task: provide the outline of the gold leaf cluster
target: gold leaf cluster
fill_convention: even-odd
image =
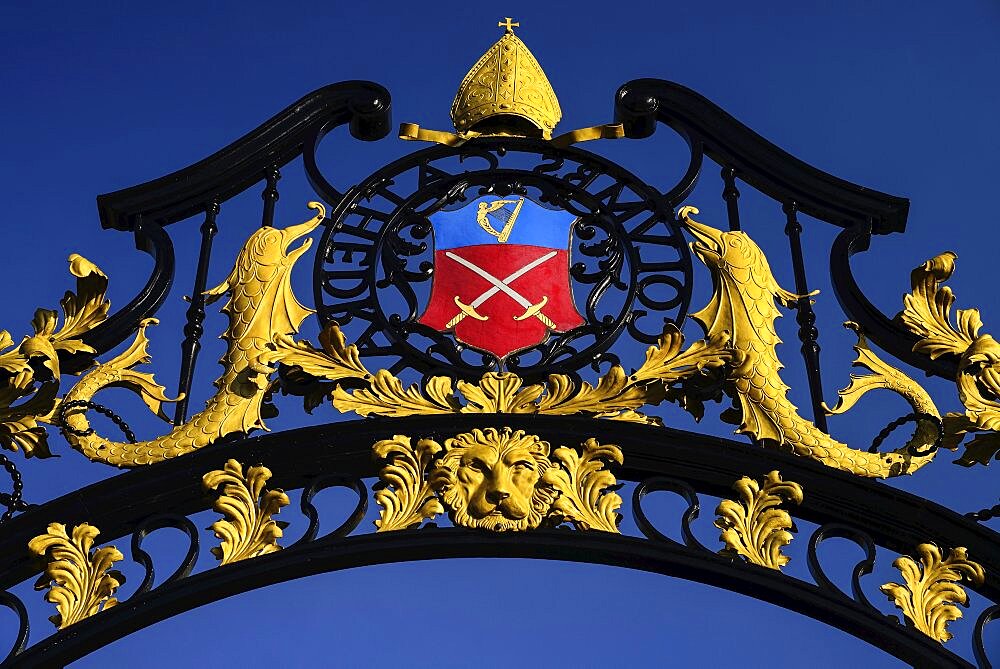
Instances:
[[[230,458],[221,470],[213,470],[203,476],[203,485],[208,490],[216,491],[220,494],[213,505],[214,510],[223,514],[224,518],[212,524],[211,528],[221,541],[220,546],[212,548],[212,553],[223,565],[281,550],[277,542],[288,523],[273,520],[272,516],[289,503],[289,497],[281,490],[266,490],[265,485],[272,475],[269,469],[263,466],[247,467],[245,475],[242,464]]]
[[[904,297],[904,310],[897,315],[897,320],[921,338],[913,347],[914,352],[926,354],[932,359],[947,355],[957,356],[958,360],[957,386],[959,398],[965,409],[964,413],[947,413],[944,418],[945,437],[943,446],[956,449],[968,433],[976,434],[966,445],[965,452],[957,461],[961,465],[986,464],[995,457],[1000,458],[1000,344],[991,335],[981,332],[983,325],[978,309],[959,309],[953,325],[950,312],[956,298],[951,289],[943,284],[954,272],[957,254],[945,252],[927,261],[911,272],[911,293]]]
[[[390,439],[379,441],[372,448],[377,458],[386,462],[379,474],[380,482],[374,498],[381,508],[380,517],[375,523],[379,532],[400,530],[413,527],[445,511],[426,479],[425,474],[434,458],[443,448],[432,439],[421,439],[413,446],[409,437],[402,435],[397,435]]]
[[[732,486],[738,495],[737,500],[724,499],[717,508],[718,517],[714,523],[722,532],[719,538],[726,546],[719,552],[724,555],[741,556],[749,563],[777,570],[789,562],[790,558],[781,549],[792,541],[794,525],[788,512],[778,507],[785,502],[800,504],[803,498],[803,489],[798,483],[782,480],[779,471],[771,471],[765,477],[762,484],[748,477],[742,477]]]
[[[613,491],[617,486],[615,476],[606,468],[608,463],[623,464],[623,453],[615,445],[601,444],[594,438],[589,438],[581,447],[582,455],[574,449],[563,447],[555,449],[551,458],[562,466],[549,469],[543,476],[544,482],[552,486],[558,494],[553,503],[550,515],[556,519],[561,518],[573,523],[578,530],[599,530],[618,534],[621,517],[616,511],[622,506],[622,498]]]
[[[68,291],[60,302],[63,315],[61,327],[57,311],[41,308],[36,310],[32,323],[34,334],[26,336],[17,346],[7,330],[0,330],[0,447],[13,451],[22,450],[27,457],[50,457],[46,430],[39,423],[50,422],[58,403],[57,395],[60,379],[59,354],[95,353],[93,348],[83,343],[81,336],[106,319],[111,304],[105,297],[108,279],[98,267],[78,254],[69,256],[69,272],[77,278],[76,293]]]
[[[306,341],[296,341],[289,337],[278,337],[265,361],[296,367],[315,377],[336,383],[331,394],[332,404],[341,412],[355,412],[363,416],[400,417],[404,416],[465,413],[507,413],[561,415],[579,414],[651,423],[657,420],[640,414],[636,410],[647,404],[657,404],[665,398],[667,386],[707,370],[717,368],[732,360],[734,354],[726,345],[729,338],[723,334],[701,340],[682,351],[683,337],[675,325],[667,324],[658,344],[647,349],[644,364],[630,376],[619,364],[614,366],[594,385],[584,382],[577,383],[567,375],[550,375],[545,383],[526,385],[515,373],[489,372],[477,384],[461,381],[455,385],[450,377],[431,377],[423,387],[408,385],[384,369],[371,374],[362,364],[356,346],[347,344],[338,326],[332,323],[321,335],[319,350]],[[362,383],[364,387],[348,391],[343,385],[345,381]]]
[[[919,563],[909,556],[901,556],[892,563],[899,570],[903,580],[903,584],[892,582],[881,586],[880,590],[902,611],[908,623],[924,634],[942,643],[948,641],[953,635],[946,630],[949,623],[963,616],[957,605],[968,606],[968,596],[965,590],[959,583],[964,580],[976,586],[981,585],[985,577],[983,567],[968,558],[966,547],[953,548],[947,558],[943,558],[940,550],[935,544],[925,543],[917,546]]]
[[[116,570],[111,569],[114,563],[123,559],[123,555],[114,547],[92,548],[99,531],[95,526],[84,523],[74,527],[71,534],[67,533],[66,526],[60,523],[50,523],[47,528],[47,532],[32,539],[27,546],[31,553],[46,560],[44,572],[35,585],[36,590],[48,589],[45,600],[56,605],[57,613],[49,618],[59,630],[115,605],[118,601],[113,595],[118,587],[125,582],[124,576]]]

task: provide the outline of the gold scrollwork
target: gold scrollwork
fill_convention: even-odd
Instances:
[[[248,467],[244,473],[243,466],[235,460],[229,459],[222,470],[213,470],[203,476],[203,485],[208,490],[218,491],[219,495],[212,508],[226,516],[210,526],[216,537],[221,540],[220,546],[211,548],[212,553],[223,565],[271,553],[280,550],[277,540],[283,535],[282,530],[288,526],[286,522],[273,520],[272,516],[289,503],[289,497],[281,490],[266,490],[265,485],[273,474],[264,466]]]
[[[265,359],[268,364],[281,363],[299,368],[313,376],[337,383],[332,390],[332,404],[342,412],[353,411],[363,416],[401,417],[415,415],[467,413],[505,413],[559,415],[577,414],[657,424],[657,419],[640,414],[635,410],[647,404],[658,404],[667,396],[666,387],[710,369],[715,369],[732,360],[735,354],[727,348],[728,334],[717,333],[682,350],[684,337],[673,324],[667,325],[657,345],[648,348],[644,363],[631,376],[619,365],[612,366],[596,385],[575,382],[567,375],[551,374],[545,383],[525,386],[518,376],[510,372],[485,374],[478,383],[459,381],[455,387],[450,377],[431,377],[422,389],[415,385],[406,387],[401,380],[384,369],[371,374],[362,364],[355,346],[347,344],[338,326],[333,323],[320,336],[321,349],[316,349],[308,342],[281,335],[275,339],[272,351]],[[361,381],[366,387],[350,391],[339,385],[344,380]]]
[[[720,538],[726,545],[719,553],[731,556],[742,556],[747,562],[779,571],[791,559],[780,551],[791,542],[793,535],[789,530],[795,529],[789,512],[777,507],[786,502],[801,504],[803,497],[803,489],[798,483],[782,480],[778,471],[771,471],[765,477],[762,485],[748,477],[742,477],[732,487],[738,494],[738,500],[723,499],[717,508],[718,517],[714,524],[722,531]]]
[[[430,439],[421,439],[415,447],[409,438],[400,436],[374,444],[375,455],[386,462],[380,474],[382,486],[375,496],[381,508],[379,532],[419,526],[422,521],[446,510],[454,525],[496,531],[521,531],[570,522],[579,530],[598,530],[617,533],[620,517],[616,512],[623,500],[614,492],[616,480],[607,468],[608,463],[622,463],[622,453],[616,446],[599,444],[595,439],[586,440],[579,452],[562,446],[550,454],[550,445],[538,437],[519,430],[487,428],[457,435],[440,444]]]
[[[956,325],[952,324],[950,312],[955,300],[954,292],[943,284],[954,272],[957,255],[946,251],[911,271],[911,293],[904,297],[904,310],[897,315],[896,319],[921,338],[913,347],[913,351],[928,355],[931,359],[950,354],[958,358],[957,386],[959,398],[965,409],[965,413],[947,413],[944,417],[945,438],[941,444],[954,451],[969,432],[975,435],[957,462],[963,465],[988,464],[993,457],[1000,459],[1000,344],[990,334],[980,332],[983,326],[978,309],[961,309],[956,312]]]
[[[891,582],[881,586],[880,590],[902,611],[908,623],[924,634],[942,643],[952,639],[952,634],[946,630],[949,623],[962,617],[962,613],[957,605],[968,606],[968,594],[959,583],[964,580],[975,586],[982,585],[985,577],[983,567],[968,558],[967,549],[963,547],[953,548],[947,558],[943,559],[940,549],[931,542],[917,545],[919,564],[910,556],[901,556],[892,563],[901,573],[904,584]]]
[[[94,349],[81,341],[83,335],[106,319],[110,306],[105,294],[108,283],[107,277],[97,266],[78,254],[69,256],[69,271],[77,280],[76,292],[67,291],[60,303],[63,314],[62,326],[58,327],[58,312],[41,308],[36,310],[32,323],[34,334],[26,337],[13,349],[14,341],[8,331],[0,329],[0,447],[14,451],[23,450],[26,457],[51,457],[45,428],[38,423],[51,422],[59,401],[56,396],[60,382],[59,351],[68,354],[94,354]],[[38,375],[37,370],[45,370],[43,375]],[[31,396],[18,405],[14,403]]]
[[[93,549],[94,541],[100,532],[97,528],[86,523],[75,526],[70,537],[63,523],[50,523],[47,528],[47,532],[32,539],[27,546],[31,553],[47,560],[42,575],[35,584],[35,590],[48,589],[45,600],[56,605],[57,613],[49,618],[59,630],[116,605],[117,600],[114,596],[116,589],[125,582],[125,578],[119,571],[111,569],[114,563],[123,560],[123,554],[112,546]]]

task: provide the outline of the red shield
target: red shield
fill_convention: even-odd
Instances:
[[[574,304],[569,279],[569,257],[570,227],[576,218],[566,212],[548,210],[525,198],[486,196],[457,211],[439,212],[431,217],[435,243],[435,264],[430,300],[419,322],[440,331],[452,331],[457,339],[473,347],[501,357],[544,341],[550,331],[566,331],[585,323]]]

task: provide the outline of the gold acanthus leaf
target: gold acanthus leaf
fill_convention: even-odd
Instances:
[[[272,351],[261,357],[264,364],[272,364],[279,361],[289,366],[299,367],[306,373],[332,381],[351,379],[370,380],[372,376],[362,363],[356,346],[346,344],[345,338],[339,327],[335,323],[324,328],[319,337],[321,349],[317,350],[307,341],[296,341],[290,336],[283,334],[278,335],[272,343]]]
[[[426,479],[429,467],[437,454],[443,450],[441,445],[431,439],[420,439],[414,448],[409,437],[402,435],[397,435],[390,439],[379,441],[372,447],[376,457],[385,462],[379,474],[379,488],[375,493],[375,499],[381,508],[379,519],[375,521],[377,532],[401,530],[417,526],[425,520],[445,512]]]
[[[949,623],[962,617],[962,613],[957,605],[968,606],[968,596],[965,590],[959,583],[964,580],[975,586],[982,585],[985,577],[983,567],[968,558],[967,549],[963,547],[954,548],[946,559],[942,559],[941,551],[935,544],[925,543],[917,546],[920,563],[908,556],[901,556],[892,563],[899,570],[904,583],[887,583],[879,588],[903,613],[908,623],[924,634],[942,643],[952,639],[952,634],[946,630]]]
[[[966,446],[966,452],[955,462],[967,466],[979,463],[986,465],[995,456],[1000,456],[1000,344],[991,335],[981,332],[983,325],[978,309],[957,310],[953,326],[950,312],[955,299],[952,289],[942,284],[954,273],[957,254],[945,252],[927,261],[911,272],[911,294],[904,296],[904,310],[895,318],[921,339],[912,347],[915,352],[926,354],[932,359],[948,354],[958,356],[958,373],[955,380],[959,398],[965,409],[964,414],[950,413],[944,417],[945,435],[941,445],[955,450],[968,433],[979,433]]]
[[[62,326],[58,328],[58,316],[55,311],[41,308],[36,310],[32,323],[34,334],[26,337],[15,348],[13,339],[7,330],[0,330],[0,447],[13,451],[22,450],[27,457],[50,457],[47,434],[39,422],[49,422],[58,403],[56,396],[60,381],[59,354],[94,353],[94,349],[83,343],[81,337],[106,319],[110,306],[105,294],[108,282],[105,274],[95,265],[78,254],[69,256],[69,270],[77,279],[76,293],[68,290],[60,302],[63,313]],[[31,360],[39,361],[46,370],[46,378],[37,378]],[[34,395],[15,407],[15,401]]]
[[[614,490],[618,487],[615,477],[605,466],[610,463],[623,464],[623,454],[617,446],[609,444],[600,444],[595,438],[589,438],[582,446],[582,457],[576,450],[564,447],[555,449],[551,458],[562,466],[550,468],[542,477],[544,482],[552,486],[558,493],[551,507],[550,515],[569,521],[579,530],[598,530],[620,534],[618,527],[622,516],[616,512],[622,506],[622,499]]]
[[[748,477],[742,477],[732,487],[738,494],[738,500],[723,500],[716,509],[718,517],[714,524],[722,531],[720,538],[726,546],[719,552],[724,555],[741,556],[753,564],[777,570],[789,562],[790,558],[781,552],[781,548],[792,541],[794,525],[788,512],[778,507],[785,502],[800,504],[803,498],[802,486],[794,482],[782,480],[778,471],[772,471],[765,476],[763,485]]]
[[[333,392],[333,405],[342,412],[353,411],[363,416],[400,417],[415,415],[425,415],[459,413],[461,409],[451,390],[451,380],[446,377],[433,377],[429,379],[424,393],[416,384],[405,388],[402,381],[385,370],[379,370],[371,380],[368,387],[349,392],[338,385]]]
[[[221,541],[220,546],[211,548],[213,554],[223,565],[275,552],[281,549],[277,542],[288,523],[273,520],[272,516],[289,503],[289,497],[281,490],[266,490],[265,485],[272,475],[269,469],[263,466],[247,467],[245,475],[242,464],[233,459],[229,459],[222,470],[213,470],[203,476],[203,485],[208,490],[216,491],[220,494],[213,505],[214,510],[223,514],[224,518],[212,524],[211,528]]]
[[[954,273],[957,255],[949,251],[936,256],[911,272],[911,293],[904,296],[904,309],[896,318],[923,339],[914,346],[914,351],[926,354],[934,360],[944,354],[962,355],[976,338],[982,324],[977,310],[959,310],[957,314],[960,327],[956,329],[951,323],[950,312],[956,298],[950,288],[941,284]]]
[[[94,540],[100,532],[97,528],[86,523],[75,526],[70,537],[63,523],[50,523],[47,528],[47,532],[32,539],[27,546],[31,553],[46,560],[44,571],[34,586],[36,590],[48,589],[45,600],[56,605],[57,613],[49,618],[60,630],[115,605],[118,601],[114,596],[116,589],[125,582],[125,578],[119,571],[110,569],[114,563],[123,560],[123,554],[112,546],[93,549]]]
[[[332,403],[339,411],[386,417],[459,413],[508,413],[562,415],[580,414],[648,423],[656,421],[635,411],[647,404],[657,404],[664,399],[666,386],[730,362],[736,354],[727,347],[728,336],[721,334],[699,341],[682,351],[683,336],[673,324],[666,325],[658,344],[648,349],[645,362],[634,374],[628,375],[620,365],[613,365],[595,386],[585,382],[577,383],[567,375],[550,375],[545,383],[525,386],[519,377],[509,372],[488,372],[476,383],[461,381],[454,386],[449,377],[431,377],[422,388],[416,385],[405,386],[401,380],[384,369],[372,374],[361,364],[356,346],[347,345],[337,325],[332,323],[324,332],[325,341],[321,350],[286,337],[276,339],[267,358],[268,363],[280,363],[299,368],[316,377],[337,383],[332,392]],[[364,383],[365,387],[349,390],[340,385],[346,381]]]

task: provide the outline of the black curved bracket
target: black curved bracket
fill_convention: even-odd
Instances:
[[[669,126],[686,139],[694,157],[704,153],[742,180],[785,206],[791,202],[798,211],[846,229],[837,238],[831,251],[830,268],[834,292],[847,317],[859,323],[872,341],[895,357],[930,373],[950,379],[955,378],[956,362],[945,358],[933,360],[912,350],[918,338],[873,305],[860,289],[852,273],[850,256],[868,249],[871,236],[905,231],[910,201],[852,183],[822,171],[791,155],[762,137],[701,95],[676,83],[655,79],[638,79],[620,86],[615,99],[615,117],[624,125],[627,138],[644,138],[652,135],[658,122]],[[698,175],[690,169],[676,190],[679,197],[670,203],[675,205],[692,190]]]
[[[920,338],[887,316],[869,301],[855,280],[850,263],[850,256],[868,250],[871,239],[871,230],[867,221],[844,230],[837,236],[831,249],[830,268],[835,294],[842,308],[849,318],[861,324],[866,335],[881,348],[903,362],[950,380],[954,380],[957,373],[957,361],[954,356],[948,355],[933,360],[928,356],[914,352],[913,348]]]
[[[908,199],[889,195],[851,183],[815,168],[791,155],[765,139],[701,95],[679,84],[659,79],[637,79],[622,85],[616,94],[615,107],[616,120],[624,124],[626,137],[642,139],[653,134],[657,122],[666,124],[683,136],[690,144],[703,143],[705,153],[714,160],[735,170],[740,179],[780,202],[794,201],[801,212],[846,228],[857,220],[871,220],[876,235],[904,231],[909,205]]]
[[[348,81],[329,85],[310,93],[244,136],[212,155],[188,167],[146,183],[99,196],[98,205],[102,226],[125,231],[134,229],[137,217],[152,218],[166,225],[202,212],[206,203],[214,198],[223,201],[242,192],[261,179],[268,168],[282,166],[301,154],[304,145],[320,127],[326,128],[349,123],[352,136],[363,141],[373,141],[387,136],[390,125],[390,96],[386,89],[375,83],[363,81]]]

